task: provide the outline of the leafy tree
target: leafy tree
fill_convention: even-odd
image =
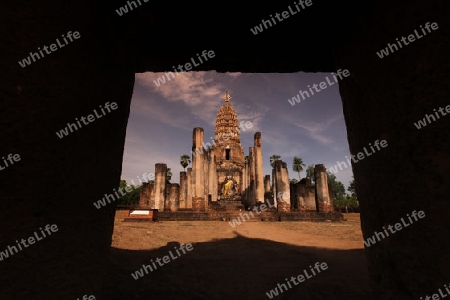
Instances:
[[[300,173],[306,165],[304,164],[302,159],[296,156],[293,159],[293,167],[292,165],[293,171],[298,172],[299,176],[299,180],[301,180]]]
[[[245,156],[244,161],[244,163],[248,163],[249,159],[249,156]]]
[[[184,169],[184,171],[186,171],[186,167],[191,163],[191,159],[189,155],[185,154],[184,154],[180,156],[180,163]]]
[[[349,185],[347,190],[350,192],[353,197],[356,197],[356,191],[354,178],[353,180],[349,182]]]
[[[334,206],[339,210],[344,207],[347,214],[349,212],[348,208],[356,208],[360,205],[359,204],[356,198],[354,197],[349,196],[345,197],[341,195],[336,199],[334,201]]]
[[[346,206],[346,198],[342,196],[343,197],[339,197],[336,199],[334,199],[333,203],[336,209],[337,208],[339,210],[341,210],[339,209]],[[345,211],[348,212],[348,210]]]
[[[118,193],[122,196],[117,200],[117,204],[120,205],[129,206],[133,206],[138,205],[140,196],[141,186],[128,185],[126,181],[125,180],[121,180],[119,186],[125,194],[121,195],[123,193]]]
[[[314,169],[314,165],[312,164],[313,165],[309,165],[306,170],[306,177],[310,179],[313,183],[315,180]]]
[[[335,175],[328,171],[327,172],[327,176],[329,188],[331,192],[331,194],[334,200],[341,198],[339,197],[344,197],[345,193],[345,188],[343,184],[339,181],[337,180]]]
[[[349,200],[349,206],[354,207],[359,207],[359,203],[356,197],[352,196],[347,196],[347,197]]]
[[[290,179],[290,183],[295,184],[299,182],[297,179],[293,178],[294,179]]]
[[[273,169],[274,167],[275,161],[280,160],[281,158],[281,156],[276,154],[273,154],[270,158],[270,163],[272,167]]]

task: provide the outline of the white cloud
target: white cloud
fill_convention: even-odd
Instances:
[[[219,76],[224,77],[230,77],[234,80],[242,75],[242,73],[193,72],[188,72],[178,73],[175,78],[158,87],[152,82],[160,76],[164,76],[164,73],[155,73],[149,72],[136,74],[136,85],[141,86],[149,87],[162,98],[161,102],[179,102],[180,107],[183,111],[185,117],[178,116],[174,117],[174,111],[173,106],[168,107],[161,103],[157,103],[151,99],[138,99],[137,104],[138,111],[151,117],[160,120],[166,124],[168,119],[176,120],[170,124],[180,128],[188,126],[189,119],[196,118],[214,126],[218,110],[223,103],[222,96],[227,89],[232,97],[231,102],[237,113],[239,121],[248,121],[252,122],[251,132],[260,130],[260,123],[263,119],[268,109],[258,104],[258,111],[252,109],[251,111],[237,99],[233,102],[233,91],[227,88]]]
[[[324,122],[319,123],[317,122],[309,121],[302,120],[302,123],[295,120],[291,123],[297,127],[304,129],[310,138],[324,145],[331,145],[335,143],[334,139],[330,136],[325,134],[329,127],[335,122],[343,118],[343,115],[336,115],[336,116]]]
[[[136,83],[142,86],[151,87],[154,91],[162,96],[169,101],[172,102],[180,101],[189,106],[194,106],[203,103],[203,99],[216,96],[217,99],[223,93],[224,89],[221,84],[212,84],[214,80],[209,72],[182,72],[174,73],[176,77],[157,87],[153,81],[161,76],[165,76],[165,73],[156,73],[149,72],[143,73],[136,74]]]
[[[216,72],[188,72],[178,73],[175,78],[158,87],[152,82],[165,73],[152,73],[148,72],[146,73],[136,74],[136,84],[143,86],[150,87],[155,93],[160,95],[164,99],[161,101],[176,102],[181,102],[183,108],[189,110],[184,112],[212,124],[215,119],[218,109],[222,103],[221,98],[226,89],[225,85],[212,78],[217,78]]]

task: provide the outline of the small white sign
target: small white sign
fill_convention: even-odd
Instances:
[[[135,210],[131,212],[130,215],[149,215],[149,211],[147,210]]]

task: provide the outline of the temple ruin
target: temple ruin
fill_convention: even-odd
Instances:
[[[169,219],[182,219],[185,213],[194,212],[210,213],[210,219],[224,218],[218,212],[228,212],[246,210],[265,204],[273,208],[270,212],[281,213],[311,212],[328,213],[334,213],[332,198],[329,192],[326,170],[322,164],[315,165],[315,175],[316,181],[314,186],[307,177],[295,184],[290,183],[287,164],[281,160],[275,160],[271,175],[264,175],[262,147],[262,133],[257,131],[254,135],[254,145],[250,147],[246,157],[240,138],[243,122],[239,122],[238,117],[230,101],[231,98],[227,90],[223,97],[224,101],[217,114],[214,135],[209,141],[205,142],[204,129],[200,127],[193,128],[193,133],[191,157],[192,166],[185,171],[180,172],[180,184],[166,182],[167,168],[166,163],[156,163],[155,168],[155,183],[143,183],[141,191],[138,209],[151,210],[159,212],[180,212],[180,214],[171,214]],[[292,218],[299,221],[303,218]]]

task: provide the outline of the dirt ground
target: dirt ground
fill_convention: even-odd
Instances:
[[[291,287],[273,299],[372,299],[369,285],[359,214],[344,214],[347,221],[338,223],[324,222],[246,222],[233,228],[228,222],[212,221],[179,221],[150,223],[137,223],[123,222],[123,213],[117,211],[111,250],[111,268],[105,283],[105,293],[109,299],[269,299],[266,293],[286,282],[285,278],[296,277],[306,271],[311,275],[310,267],[317,262],[326,263],[329,268],[296,285],[290,282]],[[175,258],[161,266],[155,263],[157,268],[136,280],[130,275],[158,258],[168,255],[170,250]],[[174,251],[180,244],[192,244],[193,250],[178,254]]]

